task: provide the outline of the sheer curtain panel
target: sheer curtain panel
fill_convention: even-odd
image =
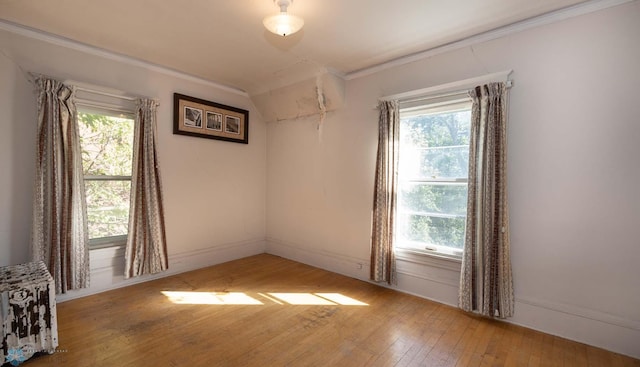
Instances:
[[[38,118],[36,168],[34,195],[32,239],[32,256],[34,261],[43,261],[55,280],[56,293],[65,293],[70,290],[89,287],[89,259],[87,218],[81,152],[76,122],[76,111],[73,99],[73,90],[59,81],[40,76],[36,78]]]
[[[480,314],[489,317],[507,318],[513,315],[514,304],[509,235],[509,221],[507,195],[506,168],[507,139],[506,135],[507,113],[507,87],[505,83],[492,83],[474,88],[469,94],[473,101],[471,126],[466,230],[459,297],[459,305],[463,310]]]
[[[377,282],[386,282],[390,284],[396,284],[396,269],[393,245],[394,237],[394,228],[396,208],[396,196],[398,176],[399,136],[399,106],[397,101],[382,101],[379,105],[379,130],[373,204],[370,279]]]
[[[168,269],[168,263],[161,183],[157,156],[156,113],[158,103],[151,99],[138,99],[137,104],[135,122],[133,156],[133,165],[129,221],[127,242],[125,252],[125,278],[157,273]]]

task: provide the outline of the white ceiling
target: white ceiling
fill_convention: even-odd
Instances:
[[[27,0],[0,0],[0,18],[43,31],[241,89],[253,94],[311,77],[326,69],[343,75],[459,40],[506,25],[580,3],[584,0],[364,0],[294,0],[288,11],[305,19],[304,30],[285,38],[271,34],[262,27],[262,18],[279,12],[273,0]]]

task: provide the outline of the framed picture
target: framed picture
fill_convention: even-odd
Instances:
[[[249,112],[245,110],[205,100],[176,93],[174,93],[174,134],[185,135],[248,144]]]

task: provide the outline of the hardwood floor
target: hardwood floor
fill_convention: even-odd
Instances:
[[[453,308],[267,254],[239,260],[58,304],[59,350],[56,354],[38,356],[24,363],[25,367],[48,366],[397,366],[640,366],[640,361],[593,347],[505,323],[473,317]]]

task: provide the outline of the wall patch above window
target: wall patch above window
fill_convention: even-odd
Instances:
[[[249,111],[176,93],[174,93],[174,126],[173,133],[183,135],[207,138],[239,143],[248,144],[249,122]]]

